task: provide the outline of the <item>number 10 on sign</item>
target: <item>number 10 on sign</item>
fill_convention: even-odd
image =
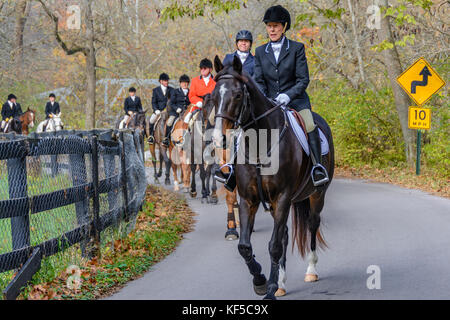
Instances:
[[[417,143],[416,174],[419,175],[420,173],[420,169],[421,147],[421,137],[422,139],[421,129],[429,130],[431,126],[431,109],[416,107],[413,106],[409,108],[409,117],[408,125],[410,129],[417,129]]]

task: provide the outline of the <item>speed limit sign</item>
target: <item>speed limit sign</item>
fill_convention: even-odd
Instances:
[[[422,129],[429,130],[431,126],[431,110],[428,108],[423,108],[412,106],[409,109],[409,118],[408,125],[410,129]]]

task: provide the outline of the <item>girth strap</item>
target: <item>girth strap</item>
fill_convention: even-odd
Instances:
[[[265,200],[263,191],[262,186],[261,170],[261,166],[259,163],[257,166],[256,164],[257,176],[256,174],[257,182],[257,186],[260,200],[262,203],[263,207],[266,212],[268,212],[270,211]]]

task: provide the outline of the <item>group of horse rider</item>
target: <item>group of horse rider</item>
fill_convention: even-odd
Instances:
[[[305,124],[313,167],[311,175],[315,186],[324,185],[328,180],[328,174],[326,170],[321,164],[321,142],[318,128],[313,119],[310,100],[306,90],[309,83],[309,73],[304,44],[287,38],[286,33],[291,28],[291,19],[289,11],[280,5],[270,7],[265,13],[263,19],[270,42],[255,49],[255,56],[252,55],[251,50],[253,43],[253,37],[251,31],[243,30],[238,32],[235,39],[236,49],[235,53],[227,54],[223,61],[224,66],[232,63],[235,57],[239,58],[245,71],[254,79],[263,93],[277,104],[294,110],[300,114]],[[203,59],[200,63],[200,75],[194,78],[189,89],[189,77],[185,75],[180,77],[180,88],[176,90],[168,85],[169,77],[166,73],[161,74],[159,79],[160,85],[153,90],[152,104],[153,114],[150,119],[150,132],[149,143],[154,143],[154,125],[159,114],[169,105],[169,112],[163,144],[169,146],[169,137],[173,124],[177,117],[189,107],[189,112],[185,118],[185,123],[189,122],[193,114],[202,108],[205,95],[212,93],[216,84],[212,75],[212,62],[208,59]],[[125,102],[125,109],[126,115],[131,111],[142,110],[140,99],[134,96],[135,88],[130,88],[130,97]],[[232,169],[230,174],[224,174],[223,180],[232,181],[229,175],[235,173]],[[234,186],[230,186],[232,190]]]
[[[1,112],[2,119],[1,126],[1,132],[5,132],[9,123],[13,120],[19,118],[23,114],[21,106],[17,101],[17,97],[13,94],[9,94],[7,98],[7,102],[3,104]],[[46,104],[45,109],[46,120],[42,124],[45,126],[49,119],[53,118],[55,116],[60,116],[61,112],[60,110],[60,106],[58,102],[56,102],[56,96],[52,92],[49,96],[49,100]]]

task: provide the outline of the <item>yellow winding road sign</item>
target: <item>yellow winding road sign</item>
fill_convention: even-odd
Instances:
[[[406,70],[397,78],[397,82],[414,101],[417,105],[421,106],[429,100],[431,96],[441,89],[446,83],[424,58],[420,58]]]

